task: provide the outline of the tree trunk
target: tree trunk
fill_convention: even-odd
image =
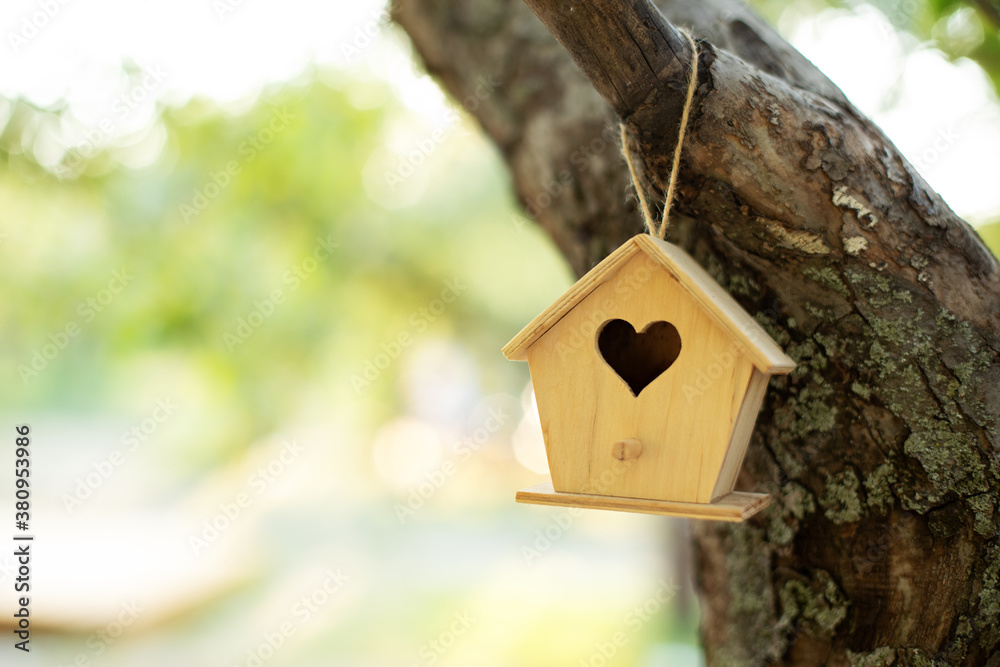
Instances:
[[[477,100],[467,106],[504,154],[524,209],[546,230],[580,275],[642,228],[618,142],[618,120],[623,120],[648,200],[662,202],[693,53],[674,25],[689,27],[699,42],[699,80],[689,123],[668,239],[685,247],[759,321],[800,365],[791,376],[772,380],[737,488],[772,493],[773,507],[744,525],[698,522],[695,529],[703,640],[710,665],[1000,665],[1000,428],[1000,266],[973,231],[933,192],[877,127],[861,115],[829,80],[740,3],[724,0],[649,3],[645,0],[527,0],[540,19],[519,0],[401,0],[392,12],[430,71],[457,100]],[[487,100],[474,97],[485,78],[501,83]]]

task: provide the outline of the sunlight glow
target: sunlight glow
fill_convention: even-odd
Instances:
[[[253,102],[267,86],[294,78],[310,66],[335,69],[354,81],[379,80],[388,83],[395,96],[422,121],[403,123],[365,167],[365,186],[370,198],[388,208],[406,207],[420,200],[427,189],[426,176],[415,176],[391,188],[385,175],[400,167],[414,150],[412,140],[451,123],[457,107],[415,63],[405,36],[389,22],[380,0],[328,4],[317,0],[183,0],[165,5],[112,0],[62,4],[49,16],[35,0],[13,0],[0,9],[0,96],[25,99],[46,109],[65,105],[69,113],[61,127],[40,127],[33,148],[44,166],[56,166],[71,147],[85,156],[104,146],[129,147],[114,156],[129,167],[147,165],[163,147],[163,136],[152,129],[159,105],[181,105],[194,98],[208,98],[235,110]],[[814,15],[798,11],[792,4],[782,17],[781,28],[791,42],[835,81],[861,110],[872,117],[959,214],[978,224],[1000,216],[1000,191],[991,184],[1000,169],[1000,107],[984,73],[970,61],[949,62],[941,53],[896,30],[885,15],[870,5],[827,10]],[[978,24],[960,12],[939,29],[952,43],[976,42]],[[378,103],[361,95],[359,105]]]
[[[1000,105],[985,73],[971,60],[948,61],[940,51],[918,43],[911,35],[897,32],[887,17],[870,5],[862,5],[852,10],[829,9],[800,20],[791,11],[781,27],[792,43],[840,87],[856,106],[875,121],[931,185],[939,192],[958,214],[974,224],[989,222],[1000,216],[1000,190],[993,186],[1000,171]]]
[[[522,396],[522,402],[524,406],[524,416],[514,433],[512,437],[514,456],[517,462],[529,470],[538,474],[549,475],[549,469],[535,396],[530,383]]]

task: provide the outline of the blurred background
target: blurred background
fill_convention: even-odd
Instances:
[[[389,23],[380,1],[178,0],[174,2],[7,0],[0,13],[0,212],[0,402],[12,471],[14,424],[32,425],[34,557],[31,654],[16,654],[17,665],[260,665],[693,666],[701,663],[684,520],[514,505],[514,490],[546,480],[546,462],[526,365],[503,360],[499,348],[574,281],[569,269],[547,238],[519,213],[499,155],[470,119],[415,64],[405,35]],[[877,121],[927,179],[997,252],[1000,247],[1000,36],[1000,12],[987,2],[905,0],[865,3],[757,2],[756,7]],[[0,610],[11,630],[16,572],[11,548],[0,556]],[[13,482],[0,511],[13,518]]]

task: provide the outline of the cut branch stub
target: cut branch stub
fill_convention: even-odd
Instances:
[[[678,90],[683,90],[692,54],[686,38],[664,18],[648,0],[594,0],[584,3],[568,3],[551,0],[525,0],[527,4],[563,46],[602,96],[622,118],[626,119],[643,105],[652,92],[666,82],[676,82]],[[676,115],[680,116],[681,99],[677,104]]]
[[[527,4],[564,47],[598,92],[624,121],[628,121],[642,132],[642,145],[659,145],[665,153],[673,148],[683,107],[693,54],[687,38],[665,18],[649,0],[596,0],[585,3],[566,3],[549,0],[525,0]]]
[[[525,0],[526,3],[565,48],[599,93],[617,113],[636,142],[637,160],[641,166],[639,177],[647,183],[636,187],[654,186],[653,200],[658,209],[663,195],[665,177],[661,156],[671,155],[675,148],[690,75],[693,54],[689,40],[647,0],[597,0],[585,3],[564,3],[551,0]],[[714,51],[707,43],[698,48],[704,66],[714,61]],[[697,95],[690,114],[697,115]],[[704,80],[706,67],[700,67],[699,79]]]

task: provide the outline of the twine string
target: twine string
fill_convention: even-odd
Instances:
[[[650,235],[654,235],[661,240],[664,240],[669,221],[669,216],[674,196],[678,171],[690,110],[697,85],[698,71],[698,49],[694,38],[685,30],[681,30],[689,42],[692,50],[691,69],[684,105],[682,110],[678,140],[675,148],[664,206],[663,216],[658,226],[654,224],[652,215],[642,187],[637,176],[628,144],[625,126],[620,123],[622,148],[638,198],[646,227]]]

